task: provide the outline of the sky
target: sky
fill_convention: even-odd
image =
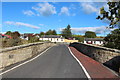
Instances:
[[[108,6],[107,6],[106,2],[2,2],[2,24],[1,23],[2,27],[2,33],[4,33],[8,31],[18,31],[21,33],[40,33],[41,31],[45,32],[49,30],[50,29],[54,29],[56,30],[58,34],[60,34],[62,29],[64,29],[68,24],[72,27],[71,28],[73,34],[77,34],[84,35],[85,32],[88,31],[94,31],[99,36],[104,36],[110,32],[111,31],[105,28],[109,25],[109,21],[105,20],[97,20],[96,18],[99,14],[99,10],[103,5],[107,11],[108,10]]]

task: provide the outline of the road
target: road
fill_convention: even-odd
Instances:
[[[2,75],[3,78],[87,78],[84,72],[81,67],[75,59],[74,59],[69,50],[67,47],[68,46],[62,45],[58,45],[56,46],[55,46],[51,48],[43,54],[34,60],[17,68]]]

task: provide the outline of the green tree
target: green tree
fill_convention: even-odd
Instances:
[[[64,29],[62,31],[62,36],[66,38],[67,39],[72,37],[72,34],[70,25],[69,25]]]
[[[95,38],[96,37],[96,33],[91,31],[86,31],[85,33],[85,37],[88,38]]]
[[[56,30],[52,30],[50,29],[44,34],[49,35],[57,35],[57,34]]]
[[[30,37],[28,41],[28,42],[33,43],[34,42],[38,42],[39,40],[39,38],[34,36],[32,37]]]
[[[84,40],[84,36],[80,35],[73,35],[74,38],[80,42],[83,42]]]
[[[40,32],[40,36],[45,35],[45,33],[44,32]]]
[[[118,2],[110,2],[110,1],[107,3],[109,7],[109,10],[107,11],[105,11],[104,7],[100,8],[100,14],[103,16],[99,16],[95,19],[100,19],[101,20],[106,19],[110,21],[110,26],[109,24],[110,28],[113,28],[117,26],[118,27],[120,28],[120,25],[119,26],[117,25],[120,24],[120,6],[120,1]]]
[[[57,35],[57,34],[56,30],[53,30],[52,33],[53,35]]]
[[[52,35],[52,30],[51,29],[49,30],[44,34],[48,35]]]
[[[12,33],[11,31],[8,31],[4,34],[6,35],[10,35],[11,37]]]
[[[113,31],[104,38],[105,42],[106,41],[104,45],[106,47],[111,48],[120,49],[120,29],[116,29]]]

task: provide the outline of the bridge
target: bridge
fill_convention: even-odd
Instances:
[[[78,78],[78,79],[86,79],[86,80],[98,79],[98,78],[101,78],[104,79],[104,78],[107,78],[108,79],[109,78],[109,79],[116,79],[116,80],[120,80],[119,76],[115,72],[110,69],[109,69],[97,61],[80,52],[80,51],[77,50],[75,47],[72,46],[69,46],[68,44],[55,44],[55,45],[50,46],[45,49],[45,50],[41,50],[41,52],[40,52],[30,58],[27,57],[28,58],[23,60],[22,57],[21,58],[22,60],[17,62],[15,62],[15,60],[18,60],[13,58],[15,58],[15,55],[16,53],[15,52],[10,52],[11,50],[10,49],[7,49],[8,50],[2,51],[2,53],[10,52],[10,54],[8,54],[9,55],[9,61],[6,61],[3,59],[3,63],[4,65],[1,65],[3,69],[2,69],[2,72],[0,74],[2,76],[3,80],[7,78],[12,78],[13,79],[14,78],[15,79],[15,78]],[[37,46],[37,47],[33,47],[33,44],[32,45],[31,44],[29,46],[31,46],[30,49],[33,49],[35,50],[38,51],[40,46],[39,47]],[[18,49],[21,49],[21,48],[16,47],[13,49],[14,50],[18,51]],[[40,45],[42,45],[43,48],[43,45],[45,46],[45,45],[48,45],[48,43],[45,44],[45,45],[40,43]],[[30,52],[28,52],[28,50],[25,50],[26,55],[27,54],[27,52],[30,53]],[[14,64],[12,64],[13,62],[12,62],[12,59],[14,59],[14,61],[15,63]],[[28,47],[28,45],[26,46],[25,44],[24,47]],[[32,51],[32,54],[36,52]],[[4,55],[4,58],[7,58],[5,57],[6,55]],[[34,44],[34,46],[36,46],[36,44]],[[7,65],[8,63],[9,62],[9,65]],[[22,52],[24,49],[22,49]],[[13,54],[13,55],[10,55],[10,54]],[[4,64],[4,63],[7,63],[7,64]],[[23,54],[19,51],[20,53]],[[37,48],[36,50],[35,48]],[[9,62],[11,60],[11,62]]]

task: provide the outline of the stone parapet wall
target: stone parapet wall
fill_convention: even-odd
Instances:
[[[35,43],[32,43],[18,46],[6,48],[1,50],[0,53],[0,68],[3,68],[12,64],[23,61],[32,57],[38,54],[47,48],[54,45],[54,43],[48,43],[39,42]]]
[[[102,63],[106,66],[112,69],[117,72],[120,72],[119,70],[120,68],[120,50],[107,48],[106,47],[102,47],[89,44],[77,43],[72,43],[69,45],[74,47],[81,52],[86,55],[101,63]]]

